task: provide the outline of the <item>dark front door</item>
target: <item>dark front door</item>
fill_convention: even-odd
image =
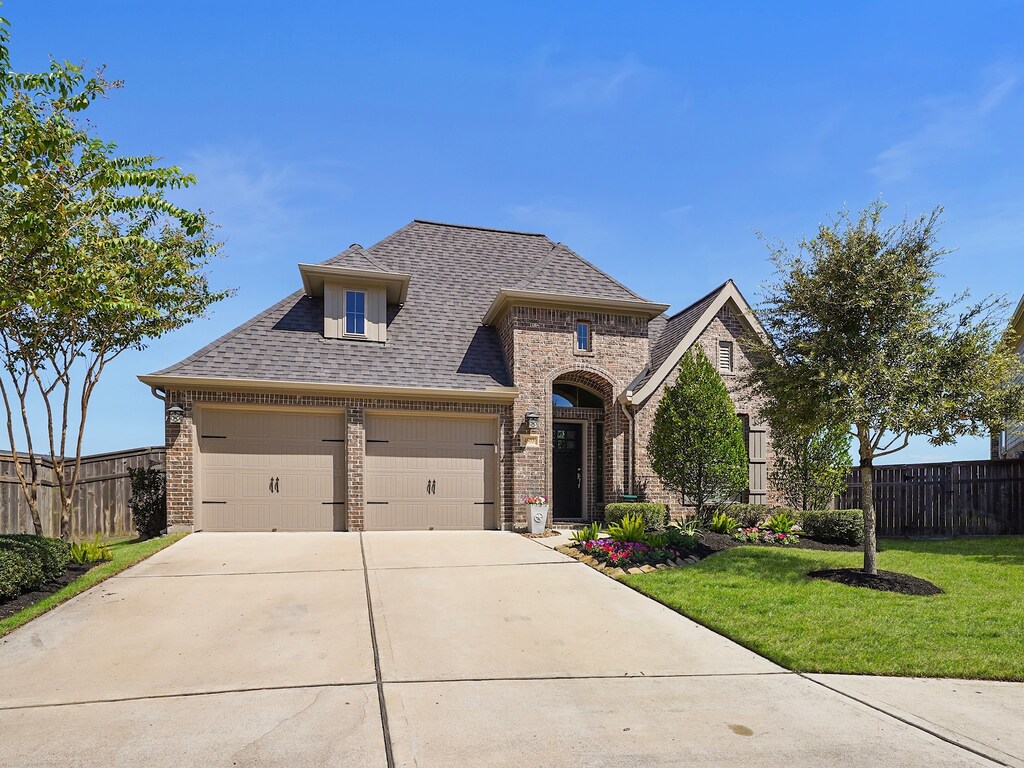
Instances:
[[[553,495],[552,502],[553,516],[559,518],[582,518],[582,485],[583,481],[582,450],[582,425],[578,424],[555,422],[553,426]]]

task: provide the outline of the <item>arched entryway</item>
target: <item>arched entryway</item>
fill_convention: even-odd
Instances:
[[[570,370],[557,375],[551,382],[550,425],[549,484],[553,519],[572,521],[602,519],[605,501],[612,487],[611,472],[611,447],[617,424],[614,414],[613,387],[609,380],[597,372],[585,370]]]

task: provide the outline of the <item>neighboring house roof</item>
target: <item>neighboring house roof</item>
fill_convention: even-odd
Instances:
[[[415,220],[371,247],[354,245],[322,264],[409,277],[405,305],[388,307],[388,343],[323,338],[323,299],[311,297],[299,290],[180,362],[142,378],[166,377],[373,386],[386,382],[390,387],[447,390],[483,391],[512,387],[497,329],[480,323],[498,293],[511,289],[560,293],[652,307],[651,314],[658,314],[663,307],[646,301],[571,251],[543,235]]]
[[[1020,338],[1024,338],[1024,296],[1022,296],[1011,319],[1010,324]]]
[[[629,386],[625,394],[626,401],[638,404],[648,399],[663,383],[684,353],[689,349],[722,308],[731,302],[750,328],[761,336],[765,336],[765,332],[748,304],[731,279],[666,320],[664,326],[652,340],[651,359],[648,365]]]

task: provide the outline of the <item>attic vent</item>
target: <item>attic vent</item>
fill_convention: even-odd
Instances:
[[[719,341],[718,348],[718,367],[720,371],[732,372],[734,363],[734,346],[732,341]]]

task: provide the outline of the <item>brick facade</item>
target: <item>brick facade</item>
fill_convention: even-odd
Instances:
[[[365,414],[367,410],[492,414],[499,418],[500,443],[498,454],[500,527],[521,529],[527,525],[526,510],[520,499],[529,494],[552,495],[551,437],[553,420],[581,421],[587,424],[585,454],[587,484],[583,519],[603,519],[603,506],[598,503],[599,486],[607,503],[618,500],[630,491],[630,423],[618,400],[649,359],[648,321],[645,317],[513,305],[497,324],[510,374],[520,393],[512,404],[359,398],[339,396],[197,390],[168,390],[165,407],[176,404],[185,410],[180,424],[167,424],[168,515],[171,526],[190,526],[193,522],[197,441],[193,420],[196,404],[244,404],[301,410],[305,408],[336,408],[345,418],[347,473],[346,503],[348,530],[361,530],[364,523],[363,475]],[[738,341],[747,328],[727,306],[717,316],[697,340],[714,362],[719,340],[733,340],[735,372],[722,374],[739,414],[751,425],[759,424],[756,405],[742,392],[741,373],[749,364]],[[661,389],[632,411],[636,456],[633,465],[636,485],[649,499],[666,503],[675,515],[686,512],[676,496],[665,489],[652,471],[645,449],[661,394]],[[553,408],[552,385],[557,381],[583,386],[601,397],[605,408]],[[527,434],[526,413],[540,414],[539,446],[526,446],[521,437]],[[591,352],[576,351],[576,322],[589,321],[592,339]],[[597,446],[593,443],[597,423],[603,427],[603,474],[596,470]],[[678,374],[675,369],[664,384],[672,384]]]
[[[750,363],[738,340],[747,332],[746,326],[727,304],[716,316],[697,340],[695,347],[699,345],[711,361],[716,365],[719,341],[733,341],[734,369],[732,373],[720,372],[732,399],[737,413],[744,421],[746,427],[761,424],[757,404],[746,391],[742,383],[744,371],[749,369]],[[643,489],[648,500],[665,503],[674,516],[683,516],[690,510],[682,505],[677,494],[666,489],[652,469],[646,449],[653,427],[655,414],[666,386],[673,384],[678,379],[678,366],[676,366],[659,389],[635,411],[637,458],[635,469],[638,487]],[[769,442],[767,453],[767,473],[771,471],[771,451]]]
[[[518,501],[528,494],[550,495],[552,486],[551,467],[552,384],[557,380],[580,384],[600,395],[604,401],[605,471],[605,498],[609,501],[624,492],[628,444],[626,421],[616,399],[637,374],[649,355],[648,321],[645,317],[536,307],[512,306],[501,321],[499,328],[512,378],[520,391],[512,409],[513,428],[517,435],[525,433],[525,415],[532,411],[541,415],[539,447],[524,447],[517,437],[512,446],[513,467],[512,490],[517,503],[514,519],[516,526],[526,525],[526,509]],[[576,351],[576,324],[581,321],[590,322],[591,352]]]

